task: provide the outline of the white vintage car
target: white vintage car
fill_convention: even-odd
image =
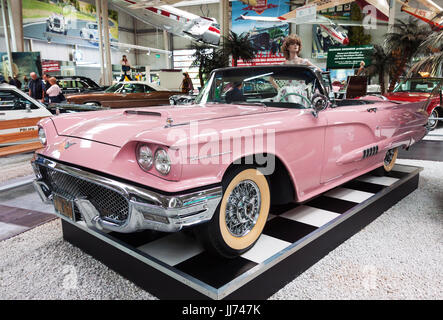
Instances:
[[[46,31],[49,32],[53,32],[62,33],[67,36],[68,24],[64,16],[56,14],[52,14],[46,21]]]
[[[81,29],[80,34],[81,38],[97,44],[99,40],[98,29],[98,24],[94,22],[89,22]],[[110,31],[109,34],[109,38],[111,42],[115,42],[116,41],[112,36]]]
[[[0,87],[0,149],[8,146],[14,144],[14,141],[27,139],[37,141],[37,122],[41,119],[52,115],[50,111],[42,104],[14,86],[3,84]]]

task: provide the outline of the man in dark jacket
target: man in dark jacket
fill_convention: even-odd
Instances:
[[[241,90],[242,86],[242,82],[240,81],[233,83],[234,88],[226,93],[226,98],[225,96],[226,103],[239,102],[246,101],[246,97],[243,94]]]
[[[8,81],[9,85],[16,86],[16,83],[14,79],[10,76],[8,76]]]
[[[44,88],[45,94],[44,99],[45,103],[49,103],[49,97],[46,93],[47,91],[51,86],[50,82],[49,84],[49,78],[52,76],[50,76],[46,73],[44,74],[43,74]]]
[[[30,75],[31,79],[28,84],[29,90],[29,95],[33,98],[37,100],[39,100],[43,103],[44,102],[45,92],[45,85],[42,80],[42,79],[39,78],[35,72],[31,72]]]

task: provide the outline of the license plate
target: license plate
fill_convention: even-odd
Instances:
[[[54,194],[53,197],[53,201],[56,212],[57,212],[72,220],[74,220],[74,218],[73,201],[69,200],[58,195]]]

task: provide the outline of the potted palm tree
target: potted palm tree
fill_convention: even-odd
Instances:
[[[258,50],[254,47],[248,35],[243,33],[239,35],[234,32],[230,31],[229,36],[223,38],[223,51],[227,56],[232,55],[232,66],[237,66],[238,59],[248,62],[252,61],[255,57]]]
[[[203,87],[206,80],[212,70],[228,66],[229,58],[222,50],[211,47],[210,46],[194,43],[188,48],[195,51],[192,56],[194,60],[190,67],[198,67],[198,71],[200,83],[201,87]]]
[[[428,25],[419,25],[417,19],[410,19],[407,22],[397,19],[392,32],[386,34],[385,42],[385,46],[388,52],[394,59],[393,70],[388,91],[392,91],[393,90],[401,75],[405,72],[407,65],[411,60],[413,56],[417,53],[419,47],[430,35],[431,31]]]
[[[432,75],[438,77],[443,77],[443,28],[438,28],[440,29],[435,29],[433,33],[422,43],[417,53],[422,55],[421,59],[410,68],[410,74],[415,73],[422,71],[428,72]],[[443,17],[443,11],[433,17],[436,21]]]
[[[385,77],[388,73],[394,60],[391,54],[386,51],[383,46],[379,45],[374,45],[374,51],[371,58],[371,65],[367,69],[367,74],[370,76],[378,76],[379,81],[381,89],[381,94],[384,94],[386,92],[386,88]]]

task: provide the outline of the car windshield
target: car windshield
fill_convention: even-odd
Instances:
[[[196,103],[200,104],[209,103],[259,104],[261,104],[272,107],[295,108],[310,108],[313,94],[318,93],[325,94],[317,76],[310,68],[299,66],[274,66],[270,67],[254,67],[232,68],[217,70],[212,73],[209,80],[204,88],[196,98]]]
[[[113,85],[106,89],[104,92],[111,93],[113,93],[119,90],[120,90],[123,85],[123,83],[117,83]]]
[[[89,24],[88,28],[89,26],[89,29],[98,30],[98,25],[96,24]]]
[[[408,79],[403,81],[397,86],[393,92],[414,92],[431,93],[434,88],[439,84],[442,79],[434,79],[420,78],[418,79]]]
[[[99,88],[100,86],[95,82],[91,79],[87,78],[82,78],[81,81],[86,83],[87,85],[88,86],[94,88]]]

